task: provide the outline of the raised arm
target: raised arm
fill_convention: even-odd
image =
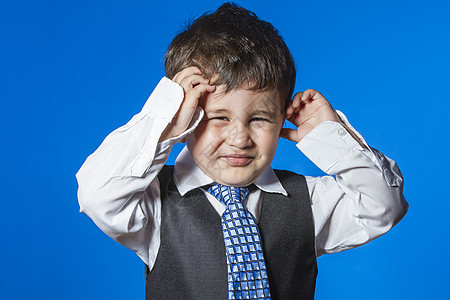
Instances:
[[[310,191],[315,224],[317,254],[332,253],[350,249],[368,242],[385,233],[393,227],[404,215],[408,209],[408,205],[403,196],[403,178],[395,162],[385,156],[378,151],[369,147],[364,140],[353,128],[342,113],[334,111],[326,99],[319,93],[313,89],[296,95],[287,110],[287,118],[297,126],[297,130],[285,130],[283,135],[293,141],[298,142],[297,146],[309,159],[330,176],[316,177],[306,177]]]
[[[148,254],[150,245],[158,246],[160,240],[152,241],[153,233],[159,229],[160,219],[160,207],[159,186],[157,175],[163,166],[173,145],[182,139],[194,129],[204,114],[195,104],[205,92],[215,89],[206,82],[200,78],[199,69],[186,70],[172,81],[164,77],[148,99],[141,112],[134,116],[128,123],[109,134],[97,150],[89,156],[77,174],[80,211],[86,213],[102,231],[125,246],[135,251],[148,264]]]

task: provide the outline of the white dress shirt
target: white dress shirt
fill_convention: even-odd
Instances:
[[[159,137],[177,111],[184,97],[182,88],[170,79],[163,78],[148,99],[141,112],[134,116],[128,123],[109,134],[97,150],[89,156],[77,174],[80,211],[86,213],[101,230],[120,243],[136,252],[141,259],[152,268],[159,250],[160,242],[161,206],[160,190],[157,175],[165,163],[174,144],[193,131],[203,117],[203,111],[198,108],[189,129],[180,136],[158,143]],[[406,213],[408,206],[402,194],[403,178],[394,161],[372,148],[364,148],[337,122],[322,122],[298,143],[297,147],[328,176],[316,177],[306,176],[314,220],[317,256],[341,251],[362,245],[389,231]],[[174,171],[174,182],[181,195],[212,182],[195,164],[189,150],[185,147],[176,159]],[[259,220],[261,200],[261,191],[288,195],[270,166],[254,183],[258,188],[250,194],[245,203],[248,210]],[[221,216],[225,207],[211,195],[203,190],[207,198]],[[365,143],[364,139],[353,129],[343,114],[338,112],[344,123]]]

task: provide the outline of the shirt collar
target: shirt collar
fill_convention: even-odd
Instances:
[[[195,163],[193,158],[187,147],[184,147],[180,154],[178,156],[175,162],[173,178],[174,178],[174,182],[178,190],[182,196],[193,189],[213,183],[214,181],[201,171]],[[279,193],[287,196],[288,194],[282,185],[272,168],[270,166],[255,180],[254,184],[260,189],[266,192],[273,193]]]

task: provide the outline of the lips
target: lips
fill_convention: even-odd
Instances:
[[[226,155],[222,156],[222,160],[223,159],[233,166],[244,166],[250,163],[253,159],[253,157],[252,156],[236,154],[229,154],[231,155]]]

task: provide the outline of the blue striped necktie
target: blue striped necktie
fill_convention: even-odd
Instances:
[[[242,202],[250,191],[244,187],[230,187],[219,184],[215,184],[207,190],[215,197],[227,207],[221,218],[223,231],[224,241],[226,250],[228,277],[228,299],[270,299],[270,293],[268,277],[264,259],[259,230],[254,217],[244,206]]]

